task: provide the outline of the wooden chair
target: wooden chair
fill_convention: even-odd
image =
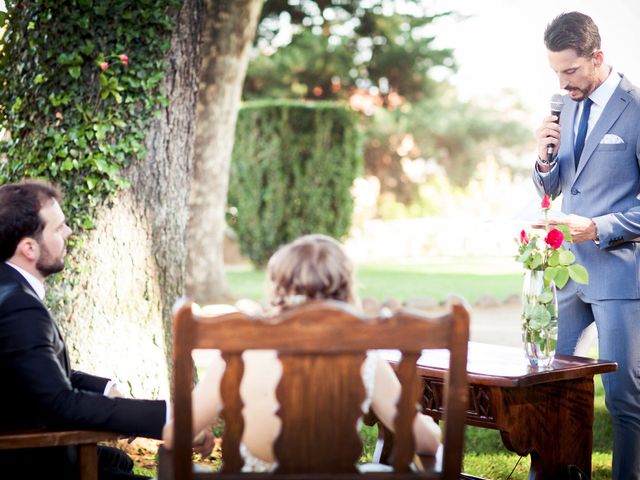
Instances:
[[[366,318],[344,303],[328,301],[309,302],[266,322],[237,312],[218,316],[195,315],[192,311],[192,303],[186,303],[179,307],[173,317],[174,327],[174,447],[171,452],[161,447],[159,462],[160,479],[224,478],[299,478],[302,473],[305,478],[363,478],[372,475],[378,478],[431,478],[458,479],[462,462],[464,421],[468,400],[466,377],[466,361],[469,321],[468,312],[461,303],[454,304],[449,314],[434,319],[415,311],[401,310],[387,318]],[[239,451],[243,431],[242,402],[238,388],[243,374],[242,351],[254,349],[277,349],[284,372],[276,391],[282,428],[273,448],[279,466],[272,474],[240,473],[243,463]],[[356,429],[357,419],[362,416],[361,405],[365,395],[360,369],[369,349],[399,349],[403,357],[396,369],[402,388],[395,425],[395,441],[392,473],[359,473],[355,465],[361,453],[362,446]],[[223,468],[221,474],[192,472],[192,418],[191,395],[193,376],[192,349],[220,349],[227,366],[220,386],[224,407],[221,415],[225,423],[223,442]],[[450,369],[446,384],[444,446],[441,466],[426,472],[411,471],[414,452],[412,425],[421,391],[415,364],[424,348],[444,348],[450,350]]]
[[[95,431],[60,431],[38,430],[22,430],[10,432],[0,432],[0,450],[36,448],[66,446],[78,446],[79,474],[80,480],[98,480],[97,442],[118,440],[122,435],[116,433]],[[27,464],[24,469],[29,469]]]

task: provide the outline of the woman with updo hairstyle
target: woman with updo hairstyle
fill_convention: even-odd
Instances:
[[[320,234],[313,234],[303,236],[279,249],[270,259],[267,266],[269,304],[276,312],[312,300],[338,300],[359,307],[360,303],[355,292],[354,268],[342,245],[331,237]]]
[[[269,314],[276,314],[312,300],[337,300],[359,308],[359,301],[355,292],[354,267],[343,246],[333,238],[320,234],[304,235],[281,248],[268,260],[267,272]],[[277,467],[272,445],[280,431],[281,421],[275,414],[278,407],[275,392],[282,373],[282,366],[275,351],[257,351],[244,351],[243,356],[245,371],[240,387],[240,392],[244,405],[243,413],[245,426],[240,451],[245,463],[242,471],[257,472],[271,472]],[[371,408],[381,422],[392,432],[397,403],[401,389],[400,384],[390,365],[374,351],[369,351],[361,369],[367,398],[363,404],[363,415]],[[222,407],[220,395],[220,383],[226,365],[218,353],[205,378],[195,387],[192,398],[193,412],[193,432],[200,432],[215,422]],[[418,413],[415,418],[413,427],[416,452],[422,455],[435,455],[440,443],[440,430],[431,417]],[[171,448],[173,428],[170,421],[165,427],[163,436],[166,448]]]

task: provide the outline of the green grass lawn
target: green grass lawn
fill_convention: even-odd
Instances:
[[[429,262],[398,264],[374,263],[360,264],[356,266],[356,276],[360,298],[371,297],[381,301],[393,298],[401,300],[427,296],[442,300],[451,294],[461,295],[469,301],[474,302],[481,296],[487,294],[492,295],[499,300],[504,300],[507,296],[520,293],[522,275],[522,271],[512,258],[449,257],[435,259]],[[254,270],[250,265],[227,268],[227,276],[232,294],[238,298],[248,298],[258,301],[264,300],[266,288],[264,271]]]
[[[381,301],[391,298],[402,300],[427,296],[442,300],[450,294],[461,295],[469,301],[474,302],[483,295],[490,295],[503,301],[507,296],[520,293],[522,271],[512,258],[487,258],[467,257],[463,258],[440,258],[427,262],[408,264],[362,264],[357,266],[358,291],[361,297],[372,297]],[[498,431],[470,427],[466,427],[465,444],[464,472],[492,479],[507,479],[520,457],[516,454],[505,450]],[[610,418],[604,404],[604,394],[600,376],[596,380],[592,480],[602,480],[611,478],[611,451],[613,440]],[[245,266],[229,269],[227,275],[233,295],[238,298],[248,298],[258,301],[264,301],[265,283],[265,273]],[[366,427],[361,434],[365,445],[364,458],[371,457],[375,440],[375,430]],[[527,480],[530,463],[527,457],[522,459],[510,478],[514,480]]]

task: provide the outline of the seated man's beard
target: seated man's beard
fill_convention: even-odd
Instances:
[[[45,277],[58,272],[62,271],[64,267],[64,259],[55,259],[51,256],[49,251],[45,247],[41,245],[41,250],[42,254],[36,263],[36,269]]]

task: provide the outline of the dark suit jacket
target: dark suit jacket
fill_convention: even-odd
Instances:
[[[108,379],[102,378],[71,370],[64,341],[55,322],[28,283],[19,272],[4,262],[0,262],[0,386],[0,430],[31,428],[86,429],[111,431],[133,436],[160,438],[166,415],[166,405],[164,401],[153,400],[113,399],[102,395]]]

